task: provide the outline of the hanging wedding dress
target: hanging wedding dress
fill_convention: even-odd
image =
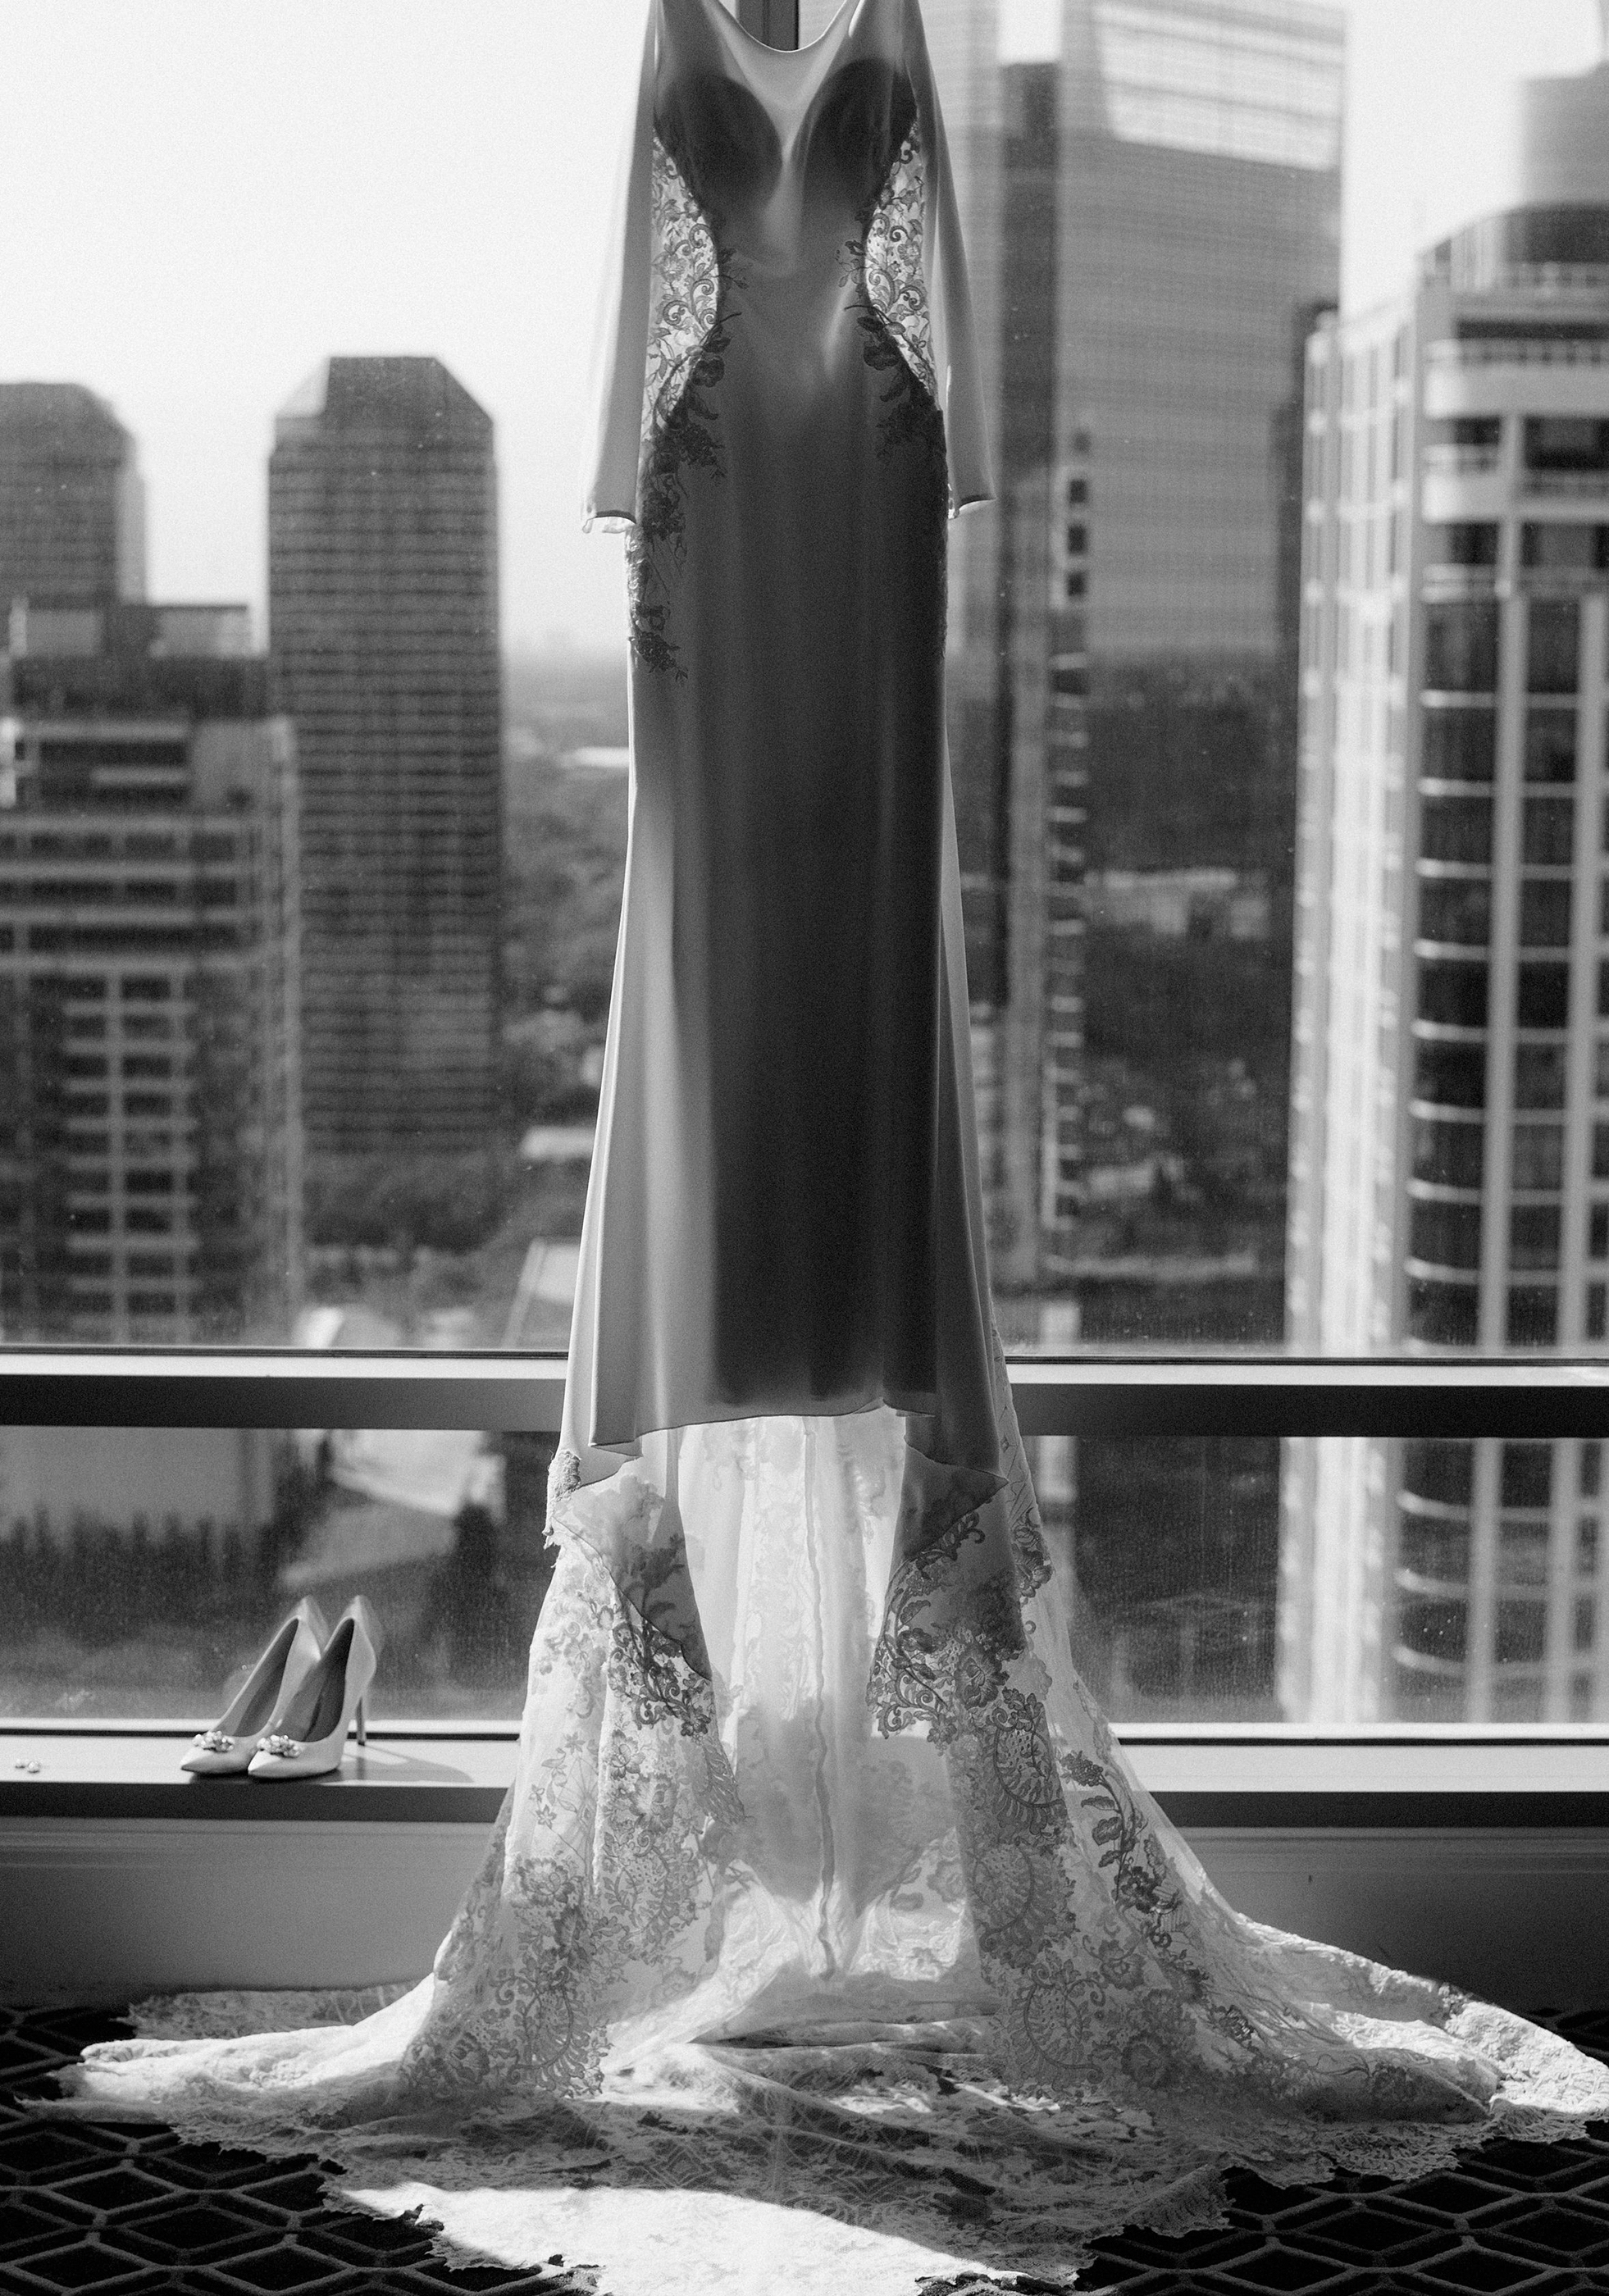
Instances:
[[[517,1772],[478,1876],[424,1981],[384,2005],[315,1997],[200,1997],[143,2008],[143,2038],[88,2052],[71,2110],[159,2115],[187,2131],[338,2163],[358,2204],[424,2211],[476,2255],[594,2266],[606,2296],[702,2296],[712,2289],[907,2292],[932,2276],[1025,2271],[1065,2286],[1094,2233],[1211,2216],[1227,2162],[1277,2178],[1431,2165],[1493,2130],[1542,2132],[1609,2109],[1609,2073],[1515,2016],[1235,1915],[1143,1791],[1078,1678],[993,1330],[981,1223],[957,867],[942,725],[946,521],[989,486],[956,204],[916,0],[850,0],[812,46],[773,53],[710,0],[653,0],[602,349],[588,514],[629,521],[634,779],[624,907],[550,1529],[558,1560],[533,1646]]]

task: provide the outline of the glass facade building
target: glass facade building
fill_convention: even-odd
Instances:
[[[290,726],[267,710],[265,663],[250,656],[245,609],[124,606],[13,611],[8,652],[0,653],[0,1335],[10,1342],[113,1343],[283,1342],[299,1307],[303,1258],[295,775]]]
[[[269,471],[270,663],[275,701],[295,725],[301,809],[306,1125],[309,1155],[328,1178],[331,1159],[482,1157],[495,1132],[498,1009],[502,781],[496,477],[490,419],[437,359],[332,358],[278,414]]]
[[[1082,1260],[1103,1245],[1082,1234],[1088,1187],[1084,876],[1088,857],[1104,846],[1090,766],[1103,737],[1127,758],[1138,720],[1157,721],[1158,744],[1183,765],[1230,676],[1256,690],[1276,780],[1291,737],[1275,692],[1289,663],[1292,502],[1285,439],[1307,324],[1337,291],[1342,19],[1338,10],[1301,0],[1066,0],[1058,62],[1007,70],[1003,149],[1007,230],[1001,257],[1005,427],[997,784],[999,909],[1009,921],[993,1004],[996,1136],[983,1129],[997,1272],[1007,1288],[1077,1292]]]
[[[0,382],[0,617],[16,602],[137,600],[145,594],[144,498],[133,439],[107,403],[80,383]]]
[[[1287,1328],[1299,1350],[1602,1351],[1609,1269],[1609,893],[1605,734],[1609,608],[1609,171],[1598,201],[1539,201],[1474,223],[1428,253],[1412,298],[1384,311],[1321,327],[1309,346],[1303,578],[1301,791]],[[1609,1711],[1597,1590],[1598,1446],[1363,1443],[1290,1447],[1282,1576],[1287,1706],[1321,1718],[1586,1719]],[[1604,150],[1609,69],[1564,85]],[[1558,113],[1541,83],[1529,112]]]

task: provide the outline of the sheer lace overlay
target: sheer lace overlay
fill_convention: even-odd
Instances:
[[[726,302],[734,282],[730,252],[718,248],[710,225],[670,152],[657,135],[653,138],[652,186],[653,302],[647,344],[637,519],[628,534],[627,550],[632,649],[642,668],[685,679],[679,649],[669,635],[671,589],[684,571],[686,484],[690,469],[721,473],[718,409],[710,395],[722,378],[732,315]]]
[[[753,2287],[762,2268],[789,2290],[914,2291],[926,2276],[1023,2271],[1069,2286],[1087,2240],[1127,2220],[1176,2226],[1215,2213],[1222,2166],[1245,2161],[1276,2180],[1322,2175],[1326,2161],[1394,2174],[1432,2167],[1493,2132],[1543,2135],[1609,2110],[1609,2075],[1549,2034],[1443,1988],[1252,1923],[1229,1909],[1136,1778],[1071,1667],[1066,1611],[1037,1530],[1020,1439],[1002,1392],[1003,1486],[989,1496],[1021,1559],[1016,1636],[982,1634],[933,1664],[946,1695],[917,1698],[917,1726],[885,1734],[867,1697],[907,1479],[907,1427],[897,1414],[732,1423],[658,1436],[604,1481],[555,1475],[556,1570],[534,1644],[517,1779],[432,1975],[397,2000],[215,1997],[144,2005],[142,2038],[89,2051],[71,2103],[90,2114],[155,2113],[193,2135],[318,2153],[347,2169],[346,2196],[376,2210],[424,2209],[454,2247],[515,2262],[591,2261],[612,2296]],[[927,1552],[941,1570],[968,1547],[975,1508]]]

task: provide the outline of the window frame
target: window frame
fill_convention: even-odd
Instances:
[[[1535,1440],[1609,1437],[1609,1358],[1522,1356],[1358,1357],[1103,1352],[1098,1356],[1007,1354],[1007,1370],[1022,1435],[1121,1438],[1305,1437]],[[266,1350],[57,1348],[0,1348],[0,1425],[166,1427],[416,1426],[558,1433],[568,1363],[562,1353]],[[1293,1749],[1326,1744],[1436,1748],[1439,1792],[1484,1794],[1492,1745],[1572,1746],[1609,1744],[1609,1725],[1405,1725],[1127,1724],[1118,1734],[1135,1746],[1264,1745],[1271,1777]],[[121,1742],[173,1734],[177,1722],[148,1718],[70,1722],[24,1717],[0,1718],[0,1739],[102,1741],[108,1786],[127,1774]],[[513,1742],[517,1720],[444,1723],[400,1718],[371,1734],[380,1741]]]

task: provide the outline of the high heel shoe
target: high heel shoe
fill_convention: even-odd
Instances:
[[[365,1598],[357,1596],[349,1604],[326,1644],[318,1662],[274,1718],[272,1727],[262,1736],[247,1770],[253,1780],[280,1781],[323,1775],[340,1768],[349,1729],[355,1720],[358,1745],[366,1743],[365,1697],[373,1679],[383,1638],[378,1620]]]
[[[200,1776],[245,1773],[263,1735],[317,1663],[329,1635],[324,1617],[316,1602],[304,1598],[280,1625],[227,1710],[211,1728],[194,1736],[191,1752],[180,1767]]]

